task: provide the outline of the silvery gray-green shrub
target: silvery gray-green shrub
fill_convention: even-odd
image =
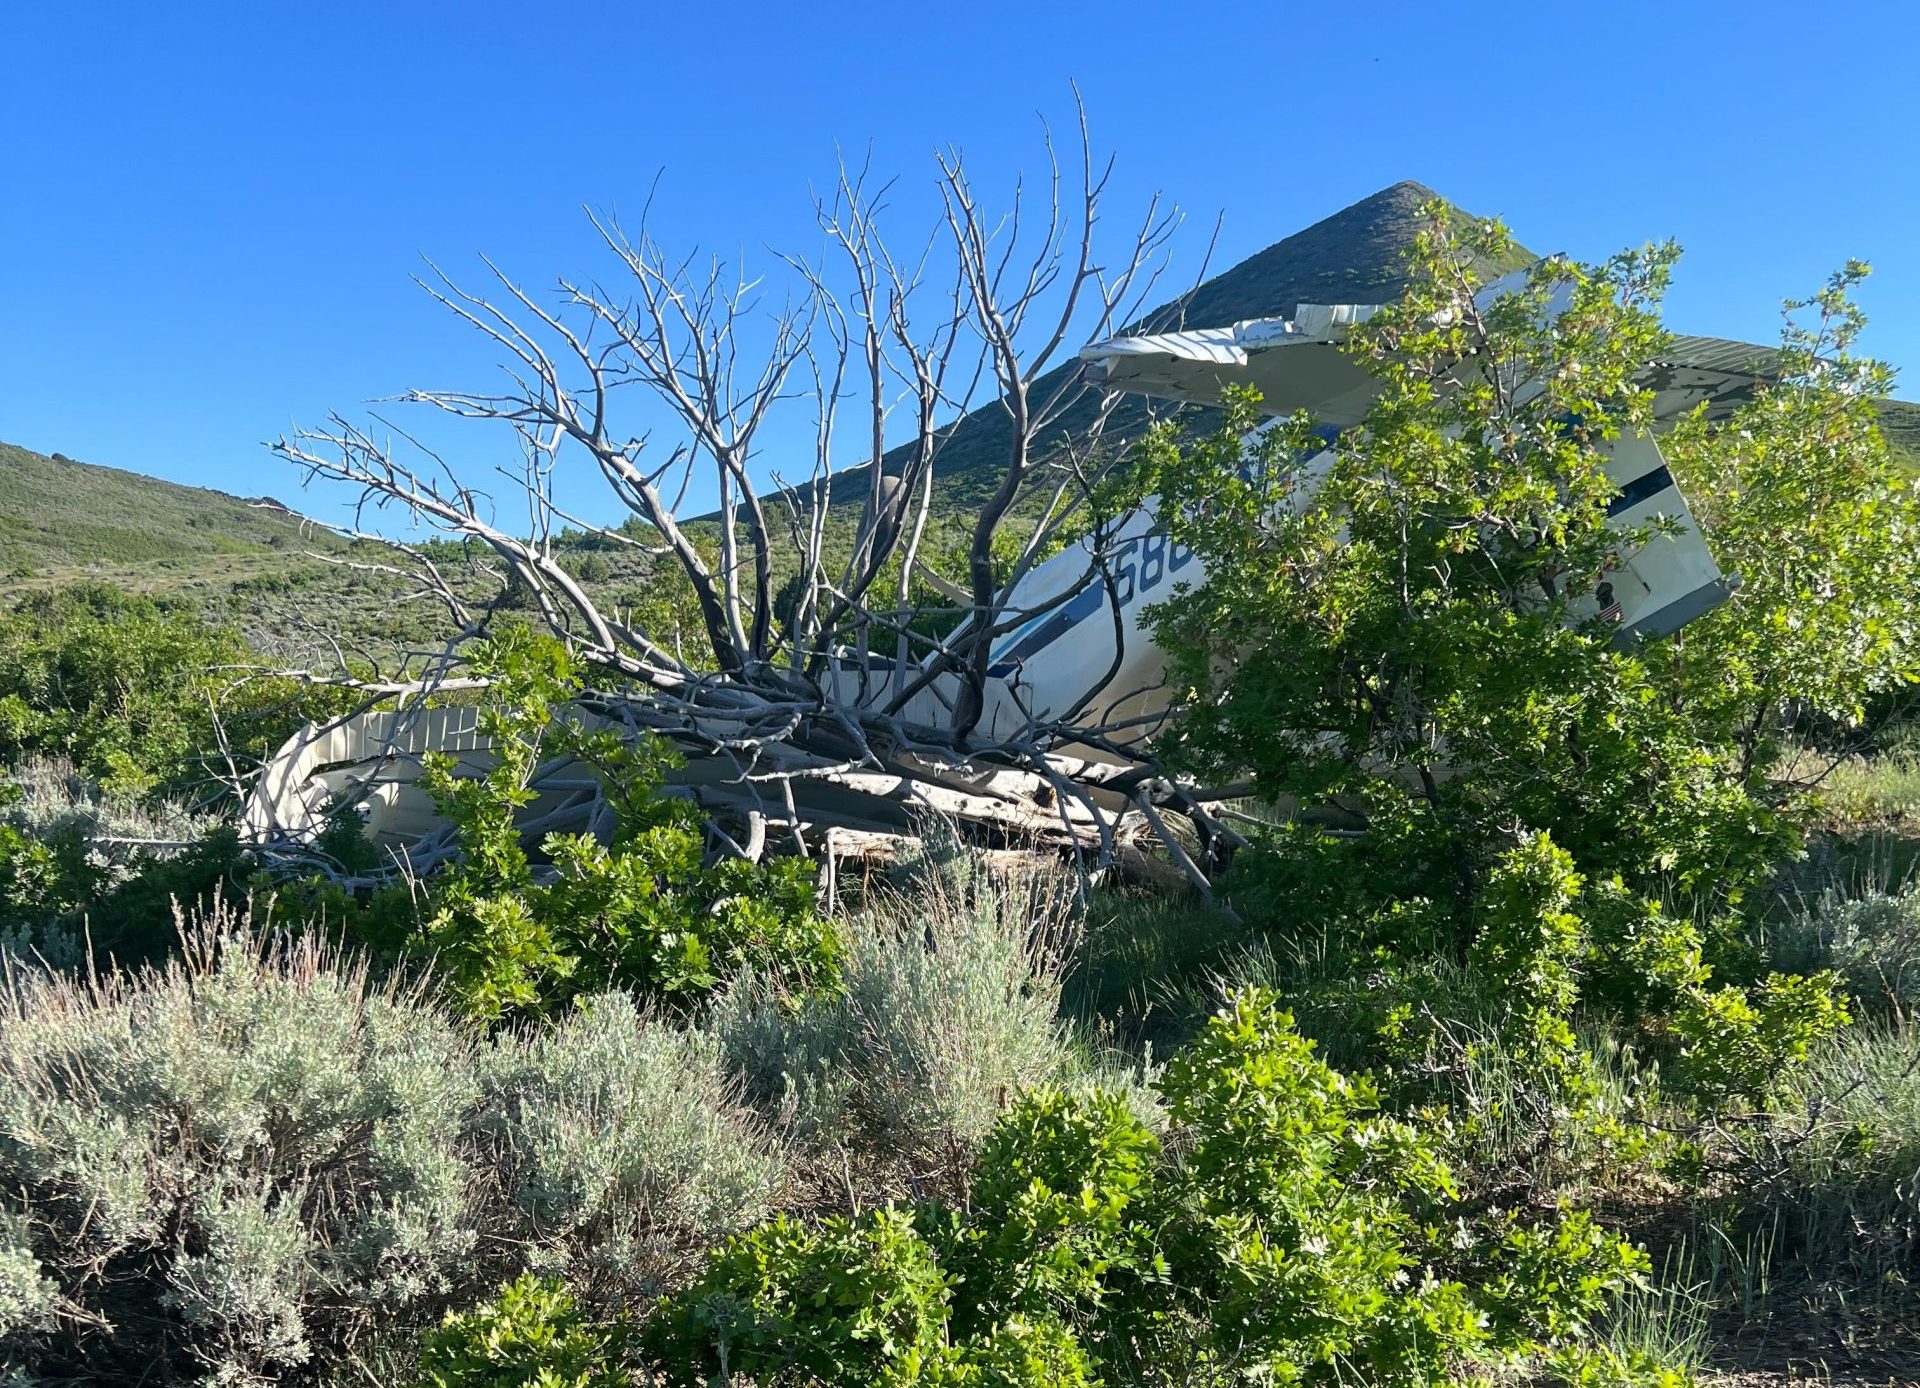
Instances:
[[[785,1177],[785,1161],[740,1102],[715,1037],[648,1014],[623,993],[587,998],[573,1013],[553,1024],[502,1038],[486,1060],[488,1103],[482,1122],[497,1144],[494,1163],[540,1269],[566,1273],[575,1288],[619,1295],[650,1291],[661,1273],[706,1243],[765,1218]]]
[[[7,1215],[0,1223],[0,1337],[38,1330],[51,1324],[57,1293],[56,1285],[46,1276],[32,1250],[27,1221],[16,1215]]]
[[[885,894],[845,924],[846,941],[839,985],[795,1000],[764,979],[743,978],[717,1003],[712,1024],[752,1092],[801,1138],[908,1158],[924,1171],[926,1160],[964,1157],[1023,1087],[1071,1082],[1080,1066],[1058,1014],[1063,964],[1075,922],[1070,878],[1040,869],[1010,873],[948,867],[916,874],[911,898]]]
[[[1857,898],[1824,900],[1813,922],[1836,970],[1845,981],[1849,992],[1870,1010],[1890,1012],[1897,1020],[1920,1017],[1920,883],[1910,882],[1895,892],[1872,892]]]
[[[614,1298],[647,1292],[668,1258],[765,1216],[783,1165],[731,1094],[715,1042],[609,995],[542,1030],[484,1038],[417,991],[372,982],[364,968],[311,938],[259,935],[240,912],[224,909],[183,927],[183,950],[168,966],[91,976],[16,964],[0,978],[0,1372],[100,1383],[309,1381],[364,1343],[428,1326],[532,1265],[562,1273]]]
[[[312,940],[259,940],[223,910],[187,933],[185,955],[163,968],[87,977],[16,968],[0,990],[0,1186],[10,1227],[9,1288],[28,1283],[24,1256],[55,1289],[53,1328],[10,1324],[4,1350],[15,1363],[50,1362],[70,1371],[112,1378],[141,1366],[241,1383],[298,1367],[357,1325],[443,1298],[459,1288],[477,1244],[462,1119],[479,1097],[472,1043],[439,1014],[408,993],[375,987]]]

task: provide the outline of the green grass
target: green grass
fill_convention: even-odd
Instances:
[[[1188,1039],[1219,1001],[1211,980],[1228,970],[1248,946],[1249,932],[1196,899],[1130,890],[1095,892],[1088,905],[1085,935],[1063,983],[1063,1011],[1095,1027],[1112,1028],[1126,1043],[1145,1046],[1162,1055]]]
[[[1655,1276],[1646,1286],[1632,1289],[1619,1300],[1601,1329],[1605,1344],[1623,1355],[1638,1354],[1688,1374],[1697,1374],[1706,1367],[1713,1348],[1711,1282],[1702,1280],[1693,1251],[1683,1245],[1668,1250],[1657,1266]]]
[[[1881,403],[1881,425],[1890,445],[1910,470],[1920,474],[1920,404],[1893,400],[1888,400]]]
[[[1821,784],[1820,791],[1826,813],[1838,826],[1880,828],[1920,827],[1920,757],[1912,748],[1902,747],[1875,757],[1850,757],[1837,764]]]
[[[0,573],[83,568],[90,565],[126,566],[185,560],[217,570],[223,560],[313,547],[325,540],[303,535],[298,521],[283,512],[217,491],[180,485],[126,471],[36,453],[13,445],[0,444]]]
[[[1920,1251],[1920,1032],[1911,1021],[1855,1026],[1835,1037],[1790,1077],[1783,1107],[1794,1116],[1774,1136],[1776,1151],[1767,1154],[1784,1173],[1781,1182],[1787,1207],[1797,1216],[1793,1229],[1811,1266],[1829,1271],[1850,1260],[1876,1270],[1909,1266]]]

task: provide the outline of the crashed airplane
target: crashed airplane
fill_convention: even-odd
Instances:
[[[1004,745],[1024,730],[1048,729],[1043,755],[1072,777],[1078,799],[1054,793],[1029,771],[981,766],[972,782],[949,762],[920,778],[840,766],[783,785],[793,839],[853,854],[911,828],[928,811],[967,817],[983,799],[1013,782],[1067,826],[1072,843],[1100,843],[1104,859],[1146,823],[1173,849],[1152,804],[1103,771],[1126,741],[1081,745],[1070,734],[1076,718],[1128,730],[1132,741],[1146,740],[1168,707],[1163,660],[1144,624],[1146,609],[1205,576],[1197,556],[1170,542],[1151,502],[1106,534],[1099,557],[1086,539],[1026,572],[999,608],[1008,631],[993,644],[977,743]],[[304,728],[264,769],[245,813],[245,828],[255,845],[283,849],[309,843],[343,804],[360,814],[373,841],[416,870],[455,850],[417,781],[422,752],[444,750],[475,774],[491,761],[473,709],[413,707]],[[1300,304],[1291,318],[1098,341],[1078,353],[1083,378],[1100,392],[1133,392],[1162,401],[1216,404],[1228,386],[1254,386],[1271,417],[1306,411],[1334,434],[1363,420],[1378,383],[1340,344],[1378,306]],[[1653,437],[1640,435],[1607,444],[1607,471],[1616,488],[1609,523],[1628,531],[1660,515],[1678,522],[1628,554],[1585,616],[1617,621],[1621,641],[1668,634],[1727,599],[1733,580],[1719,573]],[[1699,407],[1720,418],[1747,399],[1777,357],[1771,350],[1739,342],[1682,336],[1649,369],[1656,429]],[[953,672],[922,679],[912,666],[879,670],[872,659],[828,672],[822,697],[854,712],[893,695],[903,724],[935,723],[953,701]],[[522,829],[603,831],[609,821],[592,773],[565,764],[544,768]],[[672,779],[674,792],[759,816],[768,812],[752,766],[719,754],[695,757]],[[1525,282],[1525,271],[1484,288],[1487,301]],[[1307,479],[1325,472],[1332,450],[1304,463]],[[1089,581],[1104,560],[1115,582]]]
[[[1198,585],[1205,569],[1192,553],[1170,542],[1151,501],[1107,536],[1104,546],[1119,599],[1118,614],[1105,584],[1085,582],[1098,563],[1088,539],[1033,568],[1012,591],[1006,610],[1036,612],[994,646],[984,732],[1008,736],[1017,726],[1046,725],[1075,709],[1098,709],[1101,723],[1132,722],[1165,707],[1164,660],[1145,628],[1145,611],[1179,584]],[[1378,387],[1375,378],[1339,346],[1350,327],[1377,312],[1378,305],[1300,305],[1292,319],[1252,320],[1221,328],[1111,339],[1090,344],[1079,353],[1085,379],[1103,391],[1132,392],[1167,401],[1216,405],[1230,386],[1257,388],[1263,412],[1276,419],[1304,410],[1332,436],[1362,422]],[[1635,436],[1604,444],[1608,475],[1618,490],[1609,507],[1609,524],[1628,531],[1662,515],[1680,523],[1674,533],[1653,538],[1623,559],[1601,599],[1575,611],[1580,618],[1605,614],[1617,622],[1620,641],[1666,635],[1726,600],[1730,588],[1692,522],[1688,507],[1652,436]],[[1650,373],[1656,428],[1700,407],[1718,419],[1748,398],[1774,352],[1747,343],[1680,336]],[[1486,285],[1478,297],[1487,303],[1526,284],[1528,270]],[[1305,480],[1322,475],[1334,455],[1331,448],[1301,465]],[[1564,291],[1547,305],[1550,315],[1564,307]],[[930,721],[938,692],[927,693],[925,711]]]

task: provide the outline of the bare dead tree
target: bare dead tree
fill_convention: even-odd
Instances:
[[[592,708],[623,725],[672,738],[700,761],[693,792],[740,851],[762,852],[771,822],[799,852],[828,834],[889,833],[911,813],[938,811],[990,835],[1071,845],[1102,866],[1143,859],[1136,842],[1168,809],[1228,834],[1137,740],[1083,701],[1067,713],[984,727],[996,641],[1096,586],[1117,598],[1096,492],[1116,454],[1100,445],[1113,412],[1065,361],[1080,344],[1136,325],[1163,272],[1179,214],[1155,195],[1117,238],[1102,226],[1114,163],[1095,157],[1083,111],[1065,168],[1049,136],[1044,184],[1018,187],[1004,212],[988,209],[957,149],[936,156],[939,218],[910,254],[898,254],[880,230],[895,186],[844,164],[814,207],[823,242],[817,256],[776,258],[782,289],[713,259],[669,253],[650,231],[652,199],[631,227],[612,214],[588,213],[617,270],[613,279],[560,279],[555,293],[533,293],[488,260],[486,290],[466,289],[435,268],[422,287],[501,352],[504,381],[492,391],[411,390],[400,401],[496,428],[514,451],[488,478],[458,467],[384,414],[300,432],[271,446],[308,475],[358,490],[351,536],[375,534],[366,513],[392,510],[484,549],[497,572],[593,672]],[[960,418],[986,402],[1006,423],[1000,481],[968,526],[956,575],[926,551],[935,520],[935,470]],[[696,639],[606,608],[572,571],[558,536],[567,527],[642,558],[698,612]],[[447,610],[455,642],[486,629],[493,606],[462,595],[424,550],[392,545],[411,585]],[[1021,581],[1069,535],[1087,555],[1083,574],[1039,603],[1015,600]],[[555,481],[586,469],[626,512],[620,524],[588,522],[561,506]],[[769,450],[770,422],[800,412],[813,442],[801,468]],[[664,446],[626,419],[623,402],[637,395],[672,431]],[[525,521],[503,521],[490,486],[525,503]],[[1179,848],[1174,868],[1205,887],[1204,869]],[[710,516],[686,515],[693,494],[717,500]]]

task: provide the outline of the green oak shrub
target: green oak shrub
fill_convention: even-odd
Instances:
[[[526,1274],[504,1287],[496,1297],[469,1311],[452,1315],[422,1338],[414,1388],[624,1388],[633,1381],[620,1367],[619,1331],[593,1323],[560,1281]]]
[[[952,1287],[935,1251],[906,1210],[888,1206],[857,1218],[832,1216],[813,1224],[785,1214],[735,1239],[714,1254],[704,1275],[691,1289],[669,1300],[645,1329],[646,1342],[672,1383],[701,1385],[714,1373],[737,1373],[763,1383],[912,1383],[943,1348]]]
[[[745,1375],[758,1384],[1010,1382],[1429,1384],[1504,1366],[1541,1368],[1589,1382],[1677,1382],[1657,1365],[1623,1358],[1597,1342],[1593,1327],[1616,1294],[1645,1276],[1646,1258],[1577,1210],[1540,1222],[1463,1203],[1429,1122],[1381,1116],[1371,1082],[1326,1067],[1268,992],[1240,992],[1169,1065],[1159,1086],[1171,1120],[1164,1140],[1148,1129],[1121,1095],[1035,1090],[1018,1097],[978,1150],[965,1203],[893,1207],[811,1223],[784,1216],[726,1243],[693,1286],[669,1296],[640,1332],[647,1353],[672,1383],[699,1384],[720,1373]],[[1026,1344],[1031,1374],[994,1379],[987,1365],[998,1348]]]
[[[158,790],[191,788],[226,770],[216,716],[236,757],[256,760],[279,746],[305,719],[338,703],[338,696],[275,678],[240,679],[239,670],[256,659],[239,633],[210,623],[196,611],[96,582],[83,582],[23,596],[10,610],[0,611],[0,763],[37,755],[69,757],[76,768],[115,795],[144,795]]]
[[[731,856],[708,862],[702,814],[691,802],[661,793],[674,754],[658,739],[590,729],[568,713],[582,675],[560,642],[515,626],[469,648],[472,669],[490,681],[479,719],[497,760],[482,777],[458,775],[452,757],[428,754],[421,781],[456,832],[458,856],[426,879],[422,897],[406,884],[354,903],[328,891],[292,892],[305,907],[338,915],[358,937],[384,955],[429,958],[445,992],[463,1014],[488,1023],[548,1014],[580,997],[616,987],[657,999],[698,1000],[725,978],[748,969],[828,981],[838,966],[839,939],[832,925],[816,913],[810,864],[789,858],[755,864]],[[607,843],[588,834],[547,836],[538,848],[551,872],[539,875],[515,818],[536,796],[530,782],[543,761],[573,757],[599,773],[613,817]]]
[[[1691,419],[1664,440],[1708,546],[1741,583],[1736,596],[1671,639],[1621,642],[1594,595],[1623,557],[1679,524],[1659,517],[1627,533],[1613,527],[1605,443],[1653,427],[1646,371],[1666,342],[1658,312],[1676,252],[1660,246],[1590,266],[1552,258],[1500,301],[1476,304],[1476,266],[1513,251],[1504,227],[1450,217],[1438,206],[1411,259],[1407,294],[1354,328],[1344,348],[1382,387],[1361,424],[1340,433],[1327,469],[1309,490],[1299,462],[1326,449],[1326,433],[1307,417],[1262,421],[1255,395],[1231,394],[1219,432],[1193,440],[1169,424],[1146,434],[1122,492],[1159,495],[1169,538],[1205,561],[1206,577],[1150,613],[1183,714],[1162,745],[1175,764],[1206,782],[1249,782],[1261,798],[1337,813],[1349,832],[1331,837],[1302,822],[1261,833],[1224,886],[1243,917],[1268,930],[1323,929],[1336,956],[1469,961],[1508,990],[1507,1034],[1551,1064],[1566,1055],[1576,1006],[1617,1012],[1674,1038],[1684,1060],[1671,1074],[1711,1104],[1756,1095],[1845,1017],[1831,978],[1767,978],[1751,947],[1754,913],[1779,865],[1796,851],[1809,802],[1783,766],[1797,716],[1852,729],[1873,701],[1920,675],[1920,630],[1911,596],[1920,578],[1920,494],[1892,463],[1873,410],[1888,373],[1850,350],[1863,321],[1848,297],[1861,266],[1791,310],[1778,376],[1724,421]]]

